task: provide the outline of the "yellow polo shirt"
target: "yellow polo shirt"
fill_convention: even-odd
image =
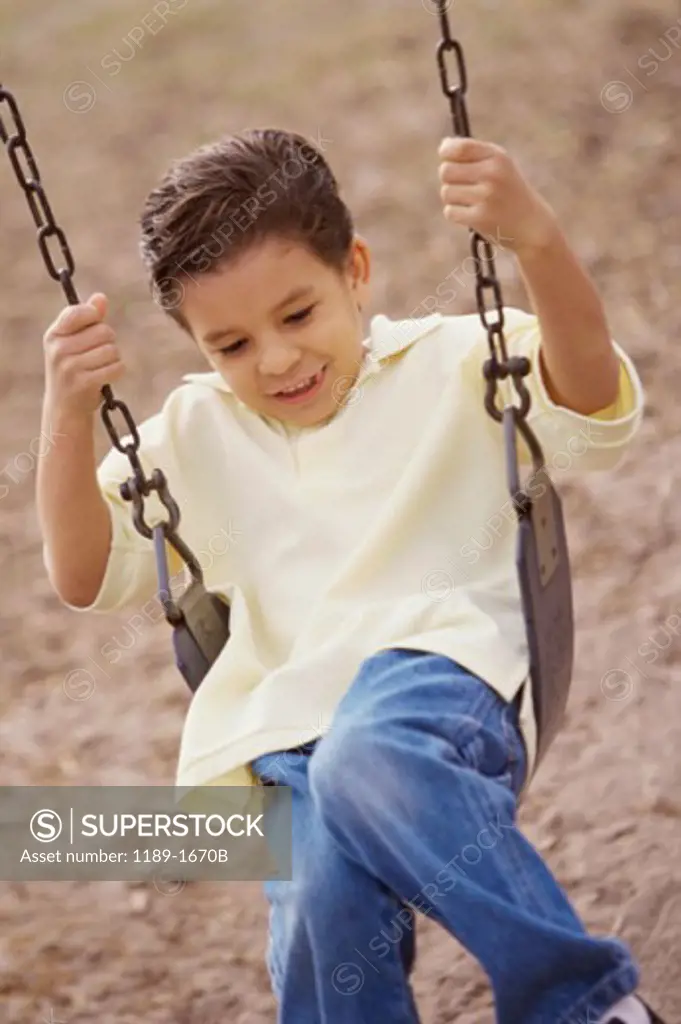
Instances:
[[[245,407],[217,372],[190,374],[167,398],[160,412],[140,425],[144,469],[162,467],[181,510],[181,536],[198,555],[208,587],[225,595],[231,604],[232,636],[189,704],[181,739],[176,785],[252,784],[249,762],[262,753],[296,746],[324,734],[363,660],[380,649],[402,646],[444,654],[483,678],[504,698],[512,700],[528,673],[528,656],[515,567],[515,515],[508,495],[501,427],[484,412],[482,366],[488,343],[478,316],[434,316],[395,322],[380,314],[372,320],[357,384],[336,416],[325,425],[295,430]],[[509,352],[528,355],[532,362],[530,419],[555,480],[567,470],[613,469],[641,423],[643,388],[632,362],[620,348],[620,391],[615,405],[589,418],[554,404],[546,392],[538,359],[540,336],[536,317],[507,307],[506,332]],[[129,476],[128,460],[113,448],[99,466],[98,477],[112,516],[113,544],[99,595],[87,611],[143,610],[157,590],[153,545],[133,529],[130,506],[119,498],[118,485]],[[536,735],[530,688],[525,689],[522,724],[532,769],[535,763]],[[156,522],[152,498],[148,522]]]

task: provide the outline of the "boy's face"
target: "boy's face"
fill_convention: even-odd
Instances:
[[[303,427],[322,424],[335,416],[358,374],[364,357],[362,308],[367,298],[370,264],[368,246],[360,239],[354,240],[346,270],[340,272],[324,263],[302,244],[273,237],[258,243],[227,265],[186,283],[181,311],[202,353],[242,402],[260,414]],[[281,391],[302,386],[305,391],[286,395]]]

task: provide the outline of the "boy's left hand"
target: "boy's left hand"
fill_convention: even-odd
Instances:
[[[445,217],[449,221],[476,231],[491,242],[511,250],[520,256],[525,252],[539,251],[554,238],[558,227],[555,215],[546,201],[530,186],[506,151],[501,146],[475,139],[457,137],[444,139],[439,149],[441,194]]]

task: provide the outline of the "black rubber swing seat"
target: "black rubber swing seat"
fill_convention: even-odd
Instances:
[[[532,693],[537,730],[537,764],[541,760],[563,723],[572,679],[574,656],[574,623],[572,587],[567,536],[562,504],[548,474],[538,442],[526,422],[517,418],[514,407],[504,409],[503,421],[510,492],[519,516],[516,552],[516,564],[526,626]],[[520,485],[517,453],[518,432],[524,439],[532,456],[533,470],[529,484]]]

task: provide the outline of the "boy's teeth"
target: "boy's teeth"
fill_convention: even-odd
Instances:
[[[307,389],[314,380],[316,376],[315,374],[314,376],[309,378],[300,385],[295,388],[287,389],[282,392],[284,394],[293,394],[304,391],[306,389]]]

